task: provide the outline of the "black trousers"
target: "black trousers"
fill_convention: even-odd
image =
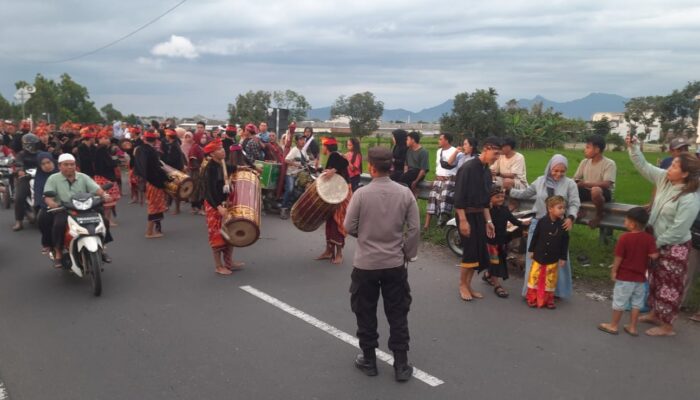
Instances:
[[[29,182],[29,179],[26,175],[25,177],[19,178],[15,180],[16,184],[15,191],[15,221],[21,221],[24,219],[26,207],[26,199],[31,195],[31,190]]]
[[[38,226],[41,233],[41,241],[42,247],[54,247],[53,242],[53,234],[52,232],[53,228],[54,214],[48,212],[42,208],[39,212],[37,219]]]
[[[399,267],[377,270],[366,270],[354,268],[351,275],[352,282],[350,287],[351,299],[351,309],[355,313],[358,327],[357,334],[362,351],[377,349],[378,345],[377,318],[377,307],[380,291],[383,299],[384,309],[390,328],[390,336],[388,342],[388,348],[394,352],[407,352],[409,348],[408,312],[412,301],[409,284],[407,280],[407,269],[403,266]]]
[[[421,170],[416,168],[409,168],[407,172],[399,171],[394,171],[391,176],[391,179],[406,186],[410,187],[412,183],[416,180]]]

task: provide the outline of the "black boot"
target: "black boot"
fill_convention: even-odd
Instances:
[[[411,378],[413,371],[413,366],[407,363],[407,352],[394,352],[394,365],[395,377],[396,381],[401,382],[407,381]]]
[[[363,354],[358,354],[355,360],[355,366],[363,372],[368,376],[376,376],[378,373],[376,362],[376,358],[371,358],[367,357]]]

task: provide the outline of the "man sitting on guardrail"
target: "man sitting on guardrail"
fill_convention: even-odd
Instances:
[[[406,160],[404,168],[404,173],[398,178],[398,182],[407,185],[415,194],[418,189],[418,185],[424,178],[429,168],[429,156],[427,150],[420,145],[420,133],[413,131],[408,134],[407,142],[408,150],[406,154]]]
[[[616,177],[616,165],[614,161],[608,158],[603,156],[606,145],[604,138],[599,135],[592,135],[587,138],[584,152],[585,158],[580,164],[573,178],[577,183],[579,190],[579,196],[581,201],[592,201],[596,209],[596,216],[590,220],[588,224],[592,229],[598,227],[602,218],[605,203],[612,201]]]

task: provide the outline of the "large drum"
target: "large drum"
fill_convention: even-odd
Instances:
[[[319,228],[335,211],[338,205],[344,201],[348,195],[348,185],[342,176],[334,174],[331,178],[321,177],[315,180],[300,197],[291,210],[291,218],[295,226],[299,229],[306,232],[312,232]]]
[[[261,170],[260,177],[261,189],[277,189],[278,180],[280,176],[281,164],[273,162],[261,161],[255,161],[255,166]]]
[[[222,235],[227,242],[233,246],[238,247],[243,247],[250,246],[258,240],[260,233],[261,205],[261,192],[259,179],[256,173],[249,169],[239,167],[237,171],[232,175],[231,180],[232,189],[229,198],[229,203],[228,212],[223,221],[221,231]]]
[[[167,165],[163,164],[162,167],[170,179],[165,183],[165,191],[172,197],[182,200],[188,200],[194,189],[194,185],[192,179],[185,173]]]

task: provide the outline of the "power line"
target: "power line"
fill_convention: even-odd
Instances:
[[[54,64],[66,62],[76,60],[96,53],[112,46],[130,37],[151,25],[163,17],[170,13],[183,4],[188,0],[183,0],[163,13],[135,30],[123,36],[118,39],[111,42],[91,51],[80,54],[76,56],[64,59],[53,61],[39,61],[42,63],[50,64]]]

